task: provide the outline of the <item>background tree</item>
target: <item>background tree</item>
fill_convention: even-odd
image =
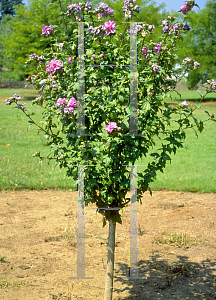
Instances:
[[[0,0],[0,11],[1,15],[0,18],[1,20],[4,15],[13,15],[15,14],[15,10],[14,6],[17,5],[23,4],[22,1],[23,0]]]
[[[34,74],[34,68],[26,68],[25,63],[28,59],[30,54],[33,53],[41,54],[49,45],[49,38],[45,39],[41,39],[41,30],[42,26],[52,25],[56,25],[62,28],[61,32],[65,31],[63,22],[62,21],[62,16],[60,16],[60,9],[58,1],[51,3],[51,0],[29,0],[29,4],[25,6],[23,5],[15,7],[15,16],[12,18],[4,18],[4,22],[0,26],[1,31],[0,36],[0,67],[6,67],[9,71],[5,72],[1,72],[1,81],[22,81],[26,79],[26,77]],[[71,3],[69,0],[62,0],[62,6],[65,12],[67,9],[67,5]],[[92,0],[93,5],[100,2]],[[78,0],[72,2],[74,3],[78,3],[80,1]],[[62,40],[63,42],[63,35]]]
[[[59,17],[60,10],[58,5],[55,3],[51,4],[51,0],[30,0],[28,6],[16,6],[16,16],[9,20],[7,23],[8,28],[12,33],[8,36],[6,32],[2,34],[1,38],[3,47],[4,62],[4,66],[10,70],[2,74],[2,81],[11,80],[20,81],[25,79],[29,75],[33,75],[34,70],[29,68],[25,68],[25,62],[31,53],[37,52],[39,55],[49,44],[49,39],[41,40],[41,29],[43,25],[60,25],[62,21]],[[52,4],[55,9],[49,9]]]
[[[9,14],[8,15],[4,15],[0,23],[0,72],[3,72],[2,68],[4,67],[4,63],[5,59],[3,51],[3,36],[10,36],[12,33],[13,32],[11,28],[9,27],[8,22],[12,20],[13,16]]]
[[[2,68],[4,67],[3,63],[5,59],[3,52],[3,38],[2,40],[3,35],[7,36],[11,36],[9,35],[12,34],[12,30],[9,26],[8,23],[13,17],[15,13],[15,5],[18,5],[23,4],[22,1],[23,0],[0,0],[0,72],[4,72]]]
[[[199,81],[204,81],[207,79],[216,78],[216,13],[216,0],[211,0],[206,3],[205,8],[197,12],[191,11],[187,17],[187,21],[191,29],[190,30],[185,37],[184,41],[180,42],[178,47],[180,60],[182,61],[185,57],[192,56],[196,61],[201,62],[199,69],[191,72],[188,77],[187,84],[188,88],[191,89],[196,88]]]

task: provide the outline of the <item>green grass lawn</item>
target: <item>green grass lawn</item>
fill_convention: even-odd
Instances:
[[[27,100],[32,100],[39,95],[39,92],[37,90],[33,89],[7,89],[1,88],[0,91],[0,98],[5,98],[5,99],[10,97],[14,95],[12,94],[18,93],[24,101]],[[183,100],[196,101],[200,100],[200,95],[195,91],[181,91],[178,93],[182,96],[180,96],[175,92],[171,92],[170,94],[172,98],[168,97],[165,99],[168,101]],[[211,93],[206,96],[204,101],[216,101],[216,93]]]
[[[0,102],[0,190],[49,189],[76,190],[77,183],[66,177],[66,171],[60,169],[55,167],[55,162],[53,161],[48,165],[45,160],[41,165],[38,160],[30,155],[38,150],[44,155],[50,151],[45,145],[46,141],[42,135],[37,133],[35,126],[29,126],[28,120],[20,110],[5,105],[4,102]],[[216,192],[216,141],[215,137],[216,131],[216,127],[214,122],[209,122],[205,124],[205,129],[197,138],[192,130],[188,130],[186,142],[189,146],[185,149],[179,149],[176,155],[172,155],[172,164],[168,164],[164,173],[159,173],[157,178],[151,186],[153,190],[160,190],[164,189],[169,190],[203,192]],[[196,115],[205,118],[204,109],[212,113],[216,114],[216,106],[210,105],[197,110]],[[40,108],[36,108],[34,119],[40,121]],[[137,161],[136,164],[147,164],[150,158],[148,156],[141,161]],[[139,166],[138,172],[142,171],[143,167]],[[31,102],[27,102],[27,109],[31,104]]]
[[[39,92],[37,90],[33,89],[13,89],[1,88],[0,91],[0,99],[3,100],[5,99],[13,96],[13,94],[19,94],[24,101],[33,100],[39,95]]]
[[[38,159],[30,156],[38,150],[41,150],[44,155],[48,153],[49,149],[45,145],[46,141],[42,134],[37,134],[36,126],[29,126],[28,119],[20,110],[5,105],[4,102],[0,102],[0,162],[0,190],[15,189],[15,190],[32,189],[47,189],[51,188],[62,189],[68,189],[72,188],[75,189],[75,185],[71,183],[71,179],[65,177],[65,172],[55,167],[54,160],[48,165],[44,162],[41,164]],[[34,108],[36,115],[33,120],[40,121],[41,112],[40,108]],[[32,102],[28,102],[25,107],[29,108]],[[21,100],[20,103],[24,103]]]
[[[166,97],[165,100],[168,101],[174,101],[178,100],[185,101],[183,100],[194,101],[198,101],[202,98],[201,97],[198,92],[194,91],[179,91],[178,94],[176,92],[172,92],[170,93],[171,97]],[[216,93],[210,93],[205,97],[204,102],[207,101],[216,101]],[[202,91],[203,94],[205,94],[205,91]]]
[[[213,122],[208,122],[204,124],[204,129],[202,133],[198,133],[198,139],[192,129],[188,129],[186,132],[186,148],[182,148],[178,149],[176,154],[171,154],[171,164],[168,162],[164,173],[158,173],[157,179],[153,182],[152,187],[153,190],[167,190],[180,191],[203,192],[216,192],[216,137],[216,124]],[[216,114],[216,106],[205,106],[196,111],[196,115],[200,117],[204,120],[204,109],[211,113]],[[141,160],[137,160],[136,165],[146,164],[153,159],[149,156]],[[138,168],[138,172],[142,172],[144,167],[140,166]]]

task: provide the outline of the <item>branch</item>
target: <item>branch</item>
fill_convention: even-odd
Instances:
[[[28,114],[27,115],[25,111],[21,109],[26,116],[33,122],[33,124],[40,128],[40,129],[50,136],[51,136],[51,134],[45,130],[36,123],[35,122]]]

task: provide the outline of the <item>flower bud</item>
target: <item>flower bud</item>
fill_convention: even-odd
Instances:
[[[152,64],[152,69],[155,74],[159,74],[159,70],[161,69],[161,65],[160,67],[156,62],[153,66]]]
[[[26,103],[22,104],[18,104],[17,106],[19,109],[24,110],[26,109],[25,105]]]
[[[21,98],[18,94],[14,94],[13,97],[14,99],[18,101],[22,99]]]
[[[199,64],[196,60],[194,63],[194,69],[198,69],[200,65],[200,62]]]
[[[12,101],[10,98],[5,100],[5,105],[8,105],[6,106],[11,105]]]
[[[169,28],[168,26],[164,26],[163,28],[163,32],[166,33],[168,32]]]
[[[144,30],[142,30],[141,34],[144,38],[145,37],[148,35],[148,32]]]
[[[190,31],[190,28],[188,24],[186,23],[188,22],[184,23],[183,28],[184,30],[189,31]]]
[[[188,104],[186,100],[184,101],[182,101],[181,104],[184,108],[188,108]]]
[[[162,21],[162,25],[164,26],[168,26],[169,25],[169,21],[166,19]]]
[[[148,29],[151,33],[152,32],[155,30],[155,26],[153,25],[149,25]]]

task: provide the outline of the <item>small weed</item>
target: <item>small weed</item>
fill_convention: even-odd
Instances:
[[[185,248],[187,249],[194,245],[196,246],[197,245],[196,240],[195,238],[189,237],[185,234],[187,233],[176,234],[172,233],[169,231],[169,237],[160,237],[154,238],[156,243],[159,244],[168,244],[172,246],[174,246],[180,248]]]
[[[167,266],[164,271],[165,271],[165,277],[167,284],[167,286],[171,287],[173,280],[177,277],[188,277],[196,273],[196,269],[194,264],[186,263],[180,263],[176,261],[174,261],[171,266]]]
[[[153,252],[152,262],[153,268],[153,269],[157,271],[158,275],[158,277],[163,278],[165,279],[166,283],[160,286],[160,289],[164,289],[171,286],[174,279],[181,277],[188,277],[195,274],[197,270],[194,264],[190,263],[181,263],[177,261],[175,261],[170,265],[168,262],[164,261],[158,261],[156,257]]]
[[[10,285],[12,285],[10,283],[5,280],[0,280],[0,286],[1,288],[5,288],[9,286]]]
[[[0,287],[2,288],[6,288],[10,286],[20,287],[23,286],[28,286],[28,284],[24,282],[13,280],[13,283],[11,283],[5,280],[0,280]]]
[[[61,228],[61,232],[62,230],[63,232],[61,236],[64,239],[70,240],[74,238],[76,234],[75,235],[75,230],[70,223],[70,219],[68,219],[68,223],[67,227],[63,228]]]
[[[12,285],[18,287],[24,286],[28,286],[28,284],[24,282],[13,280],[13,281]]]
[[[101,240],[107,240],[107,238],[104,238],[100,236],[97,237]],[[108,245],[108,241],[104,242],[101,242],[101,245],[105,244]]]
[[[65,216],[73,216],[73,211],[68,211],[70,212],[65,213]]]
[[[138,235],[142,236],[145,232],[145,229],[144,231],[140,225],[139,223],[138,226]]]
[[[186,263],[180,263],[176,261],[175,260],[172,264],[171,269],[172,273],[178,274],[182,276],[187,277],[191,275],[196,273],[196,268],[194,264]]]
[[[5,256],[0,256],[0,262],[5,262],[5,258],[8,258]]]
[[[45,242],[58,241],[60,241],[60,237],[59,236],[53,237],[50,236],[50,237],[44,239]]]

